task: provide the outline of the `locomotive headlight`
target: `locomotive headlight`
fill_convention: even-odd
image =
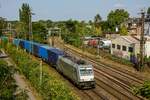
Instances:
[[[90,81],[93,81],[93,78],[90,78]]]
[[[84,79],[81,79],[81,81],[84,81]]]

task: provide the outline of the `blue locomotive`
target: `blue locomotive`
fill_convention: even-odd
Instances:
[[[92,65],[85,61],[86,60],[81,60],[80,58],[74,57],[73,56],[66,53],[57,48],[50,47],[46,45],[37,43],[35,42],[19,39],[14,38],[12,42],[13,42],[14,45],[24,49],[28,52],[36,56],[41,58],[48,63],[55,67],[57,71],[58,71],[68,78],[70,80],[78,87],[81,89],[90,88],[94,88],[95,86],[94,74]]]

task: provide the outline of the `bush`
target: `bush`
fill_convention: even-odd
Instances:
[[[79,35],[77,34],[73,35],[73,33],[71,34],[72,33],[68,34],[62,34],[62,39],[63,37],[64,42],[75,46],[78,47],[80,47],[82,43],[82,42]]]
[[[144,82],[144,84],[142,86],[138,87],[134,87],[133,90],[135,94],[138,94],[149,99],[150,99],[150,81],[148,81]]]
[[[34,60],[36,59],[31,58],[31,56],[22,50],[18,50],[17,52],[17,49],[11,45],[9,45],[8,49],[7,47],[8,52],[10,55],[14,60],[22,72],[26,77],[26,78],[30,80],[31,83],[37,90],[45,100],[77,100],[78,98],[75,94],[74,95],[68,87],[68,86],[64,84],[65,83],[61,81],[63,80],[58,79],[58,78],[55,74],[51,73],[49,75],[48,68],[49,66],[45,64],[45,65],[41,66],[43,67],[42,76],[42,81],[40,85],[40,61]]]
[[[13,94],[17,91],[17,85],[15,84],[15,80],[13,78],[12,74],[14,73],[13,68],[12,66],[7,66],[7,63],[5,61],[1,60],[0,61],[0,100],[20,100],[16,98],[23,98],[23,100],[27,100],[27,95],[24,93],[23,92],[21,96],[20,94],[20,92],[17,96]]]

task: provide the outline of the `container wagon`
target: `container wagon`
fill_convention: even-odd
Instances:
[[[14,43],[17,47],[18,45],[22,48],[27,50],[26,51],[33,52],[31,53],[41,58],[45,61],[52,65],[52,66],[56,67],[56,71],[57,70],[73,82],[78,87],[82,89],[87,88],[91,88],[95,87],[94,74],[92,65],[88,64],[86,61],[76,58],[64,53],[64,52],[59,49],[47,46],[47,45],[40,44],[33,42],[27,41],[20,39],[13,39],[13,45]]]

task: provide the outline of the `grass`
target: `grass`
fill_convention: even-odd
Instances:
[[[42,65],[42,80],[40,83],[40,73],[41,69],[40,65],[40,61],[32,58],[30,55],[23,50],[19,49],[20,50],[15,49],[17,48],[11,45],[8,45],[7,47],[7,51],[13,59],[21,71],[31,83],[33,87],[37,89],[37,90],[44,99],[45,100],[78,100],[79,98],[79,97],[75,95],[67,85],[61,80],[59,78],[53,71],[49,72],[48,67],[49,69],[49,65],[45,64]]]

